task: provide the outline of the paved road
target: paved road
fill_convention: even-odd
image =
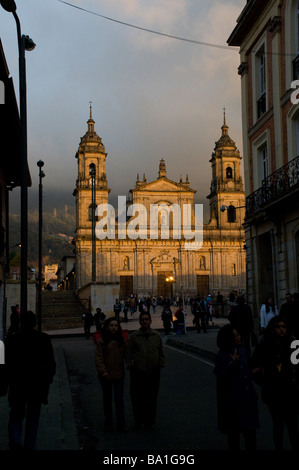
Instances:
[[[185,452],[189,449],[199,451],[226,450],[226,439],[217,429],[216,400],[216,384],[213,372],[213,362],[186,352],[165,345],[167,367],[162,370],[156,431],[152,433],[145,432],[137,433],[130,431],[125,434],[114,431],[108,433],[103,432],[102,396],[94,365],[94,355],[95,347],[93,342],[82,338],[54,339],[56,343],[62,340],[71,386],[80,448],[84,450],[174,450],[181,450]],[[258,441],[261,450],[272,450],[271,427],[267,410],[260,402],[262,427],[258,432]],[[131,429],[133,425],[129,393],[129,378],[127,373],[125,388],[125,405],[128,425]]]
[[[166,349],[167,367],[162,369],[156,432],[150,433],[146,432],[136,433],[132,431],[125,434],[103,432],[102,396],[94,366],[94,345],[89,341],[82,341],[76,352],[74,347],[78,340],[73,339],[67,341],[64,347],[75,407],[75,414],[78,427],[81,448],[103,450],[103,449],[130,450],[179,449],[184,450],[188,449],[205,450],[214,448],[225,449],[225,441],[215,427],[216,420],[215,399],[215,382],[212,372],[212,367],[207,362],[167,347]],[[133,425],[129,392],[129,375],[127,374],[125,386],[125,405],[128,424],[132,430]]]

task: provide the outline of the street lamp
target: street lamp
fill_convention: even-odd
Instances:
[[[35,48],[35,44],[29,36],[22,35],[20,23],[16,10],[17,8],[14,0],[0,0],[1,6],[7,11],[13,14],[16,22],[19,53],[19,82],[20,104],[20,120],[21,142],[21,293],[20,297],[21,313],[27,311],[27,269],[28,247],[28,171],[27,148],[27,114],[26,91],[26,77],[25,54],[25,50],[30,51]]]
[[[17,247],[21,247],[21,243],[16,243],[18,244],[15,244],[9,247],[9,251],[10,250],[13,248]]]
[[[96,168],[94,163],[91,163],[89,167],[89,173],[91,177],[92,191],[92,201],[91,210],[92,232],[92,282],[96,283],[96,248],[95,227],[95,210],[96,206],[95,199],[95,184]]]
[[[38,280],[38,298],[37,315],[38,331],[41,331],[42,313],[41,303],[42,283],[42,178],[45,177],[45,173],[41,170],[44,165],[44,161],[40,160],[36,163],[39,168],[39,254],[38,259],[39,257]]]

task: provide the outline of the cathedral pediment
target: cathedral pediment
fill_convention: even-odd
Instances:
[[[136,188],[132,191],[144,192],[142,191],[161,192],[191,192],[195,193],[196,191],[190,188],[187,184],[181,183],[177,183],[165,177],[164,177],[148,183],[141,184]]]
[[[178,261],[177,259],[173,257],[173,254],[166,250],[163,250],[162,253],[151,260],[151,263],[155,264],[159,264],[159,265],[167,263],[177,263]]]

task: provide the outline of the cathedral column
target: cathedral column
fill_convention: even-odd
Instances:
[[[137,244],[135,240],[135,248],[133,249],[134,257],[134,287],[135,293],[137,293],[139,288],[139,279],[138,260],[138,253]]]

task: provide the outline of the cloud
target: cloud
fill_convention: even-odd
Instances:
[[[170,35],[179,35],[178,32],[187,17],[188,9],[188,2],[184,0],[153,0],[150,1],[146,0],[108,0],[102,1],[100,5],[96,0],[88,3],[95,13],[99,13],[124,23]],[[157,50],[171,45],[173,40],[163,36],[153,34],[123,25],[123,28],[127,28],[126,35],[126,39],[129,40],[130,44],[138,50],[147,49]],[[86,8],[86,1],[82,0],[79,2],[82,7]]]
[[[209,191],[211,168],[209,161],[215,142],[221,136],[222,108],[226,106],[230,135],[241,148],[240,78],[237,73],[239,53],[207,47],[166,38],[124,26],[89,14],[52,0],[27,0],[18,7],[24,32],[30,34],[37,44],[36,50],[26,56],[28,96],[28,145],[33,181],[37,184],[37,162],[41,157],[45,162],[45,188],[63,187],[72,194],[76,182],[77,162],[74,156],[81,138],[86,133],[90,99],[92,103],[96,130],[101,137],[108,153],[106,171],[111,194],[124,194],[135,185],[137,171],[142,176],[145,171],[148,181],[157,178],[159,160],[165,157],[168,177],[177,181],[181,175],[189,174],[190,184],[197,192],[196,197],[205,198]],[[162,32],[206,42],[226,45],[226,41],[246,0],[214,1],[190,0],[73,0],[75,4],[115,19]],[[3,43],[17,91],[17,49],[15,27],[12,20],[6,25],[3,12]]]

